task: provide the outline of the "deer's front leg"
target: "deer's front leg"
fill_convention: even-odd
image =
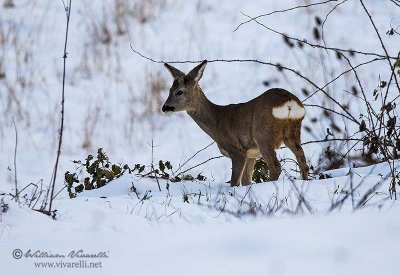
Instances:
[[[242,177],[244,169],[246,162],[246,157],[242,155],[231,155],[232,163],[232,168],[231,183],[230,181],[231,187],[240,185],[240,181]]]
[[[246,162],[242,177],[241,182],[243,186],[248,185],[250,185],[252,182],[252,178],[254,170],[254,167],[256,159],[254,158],[248,158]]]

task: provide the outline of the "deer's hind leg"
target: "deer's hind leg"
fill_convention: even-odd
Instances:
[[[306,162],[306,158],[305,157],[304,152],[301,146],[301,121],[299,122],[293,122],[289,129],[291,130],[285,135],[284,140],[284,144],[293,152],[296,157],[300,169],[301,175],[303,180],[308,180],[308,174],[309,168]]]
[[[269,181],[273,181],[278,179],[280,175],[282,170],[275,151],[274,146],[273,146],[269,144],[260,144],[262,145],[258,145],[262,156],[265,161],[267,164],[269,171]]]

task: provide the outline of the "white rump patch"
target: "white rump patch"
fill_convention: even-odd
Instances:
[[[273,116],[278,119],[302,119],[305,115],[305,111],[304,107],[300,106],[296,101],[292,100],[291,100],[287,102],[286,101],[283,105],[276,107],[274,107],[272,111]]]

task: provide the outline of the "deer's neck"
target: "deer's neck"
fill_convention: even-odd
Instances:
[[[220,106],[217,105],[208,100],[200,88],[200,95],[195,108],[192,110],[187,112],[192,119],[198,124],[200,128],[208,134],[211,138],[216,139],[215,134],[217,131],[217,116]]]

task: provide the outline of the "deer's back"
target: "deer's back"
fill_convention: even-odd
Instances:
[[[282,106],[285,103],[289,101],[295,101],[300,107],[304,107],[303,106],[301,102],[295,95],[284,89],[278,88],[273,88],[269,90],[268,90],[259,96],[248,102],[249,103],[259,105],[261,104],[263,107],[270,108]]]
[[[276,88],[268,90],[259,96],[245,103],[233,104],[221,107],[219,115],[218,126],[219,131],[217,139],[222,144],[234,144],[238,147],[248,149],[256,147],[257,140],[266,139],[270,141],[276,148],[281,144],[286,132],[294,127],[298,128],[305,114],[305,110],[300,100],[290,92],[283,89]]]

